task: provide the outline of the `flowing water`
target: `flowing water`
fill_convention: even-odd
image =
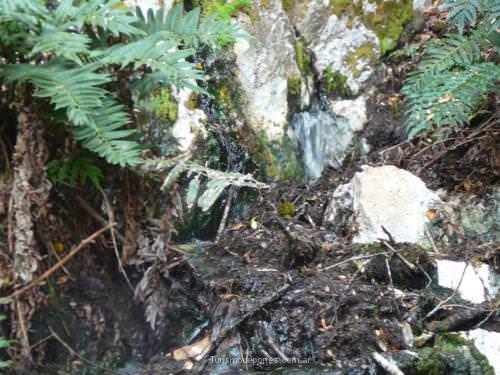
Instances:
[[[307,177],[314,180],[320,177],[323,170],[327,167],[340,168],[352,141],[352,131],[347,121],[341,118],[337,117],[331,112],[322,110],[314,110],[310,112],[302,112],[294,115],[292,121],[292,126],[300,144]]]

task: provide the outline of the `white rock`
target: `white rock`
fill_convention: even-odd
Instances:
[[[465,338],[474,340],[474,343],[476,347],[482,354],[486,356],[490,364],[494,369],[496,375],[500,375],[500,333],[498,332],[489,331],[482,329],[475,329],[470,331],[461,333]]]
[[[428,9],[430,8],[433,3],[433,0],[413,0],[413,10],[415,13],[422,14]]]
[[[139,6],[143,14],[146,15],[148,10],[151,9],[158,9],[163,6],[166,10],[168,10],[173,6],[174,0],[165,0],[167,1],[159,0],[125,0],[125,5],[131,7],[135,8],[135,7]]]
[[[340,186],[334,193],[331,201],[325,213],[325,221],[334,223],[342,212],[349,211],[353,212],[354,226],[359,230],[353,239],[354,243],[372,243],[387,238],[382,226],[390,233],[395,241],[404,242],[426,244],[425,233],[425,226],[428,220],[426,216],[427,210],[440,200],[437,194],[427,188],[422,180],[405,170],[390,166],[375,167],[363,166],[363,171],[356,173],[349,184]],[[348,196],[352,196],[352,200],[349,202]]]
[[[334,112],[338,116],[345,118],[348,122],[350,126],[353,131],[362,131],[367,121],[366,98],[362,95],[357,98],[353,100],[340,100],[331,102],[331,107]]]
[[[488,265],[483,263],[479,266],[474,266],[470,263],[447,260],[437,260],[438,284],[443,287],[454,289],[458,288],[458,292],[462,298],[473,303],[480,303],[489,300],[495,296],[499,289],[500,285],[493,272]]]
[[[234,46],[234,51],[236,55],[237,75],[244,99],[244,109],[247,120],[254,129],[262,130],[266,134],[270,141],[280,139],[284,136],[288,120],[288,79],[301,79],[301,74],[296,62],[294,45],[295,41],[295,33],[292,25],[287,15],[283,10],[280,0],[269,0],[269,6],[255,5],[257,14],[255,20],[244,14],[239,14],[238,23],[253,38],[247,39],[239,39]],[[303,100],[309,100],[306,95]],[[307,84],[303,82],[303,88]]]
[[[207,118],[206,114],[200,109],[190,109],[187,104],[193,92],[189,89],[183,88],[176,93],[175,96],[178,102],[178,108],[177,119],[172,128],[172,134],[175,138],[181,152],[188,152],[193,146],[198,136],[206,137],[206,130],[203,124],[206,122]]]
[[[314,66],[321,75],[328,68],[334,71],[338,71],[347,77],[347,84],[353,93],[357,94],[373,74],[375,70],[376,61],[380,54],[379,40],[374,32],[366,27],[359,18],[351,15],[346,15],[339,17],[331,13],[329,1],[312,0],[298,5],[293,18],[296,27],[302,36],[308,41],[308,45],[315,57]],[[355,71],[345,62],[349,55],[355,54],[357,49],[368,45],[373,48],[374,61],[358,58]],[[373,6],[370,2],[362,2],[367,11],[374,11]]]
[[[424,14],[426,10],[430,8],[433,3],[433,0],[413,0],[413,9],[414,17],[413,24],[416,29],[421,29],[424,25],[425,21]]]

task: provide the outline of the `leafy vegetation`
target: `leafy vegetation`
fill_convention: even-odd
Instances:
[[[85,148],[96,153],[112,164],[131,167],[142,162],[140,155],[142,148],[136,140],[138,136],[132,127],[133,117],[130,98],[134,95],[145,96],[154,89],[171,85],[200,90],[195,82],[205,77],[195,64],[186,60],[192,56],[197,45],[201,43],[216,47],[223,41],[228,42],[241,35],[236,27],[215,15],[202,19],[198,8],[185,13],[181,4],[176,6],[166,15],[162,9],[155,11],[150,10],[147,17],[138,9],[136,14],[125,8],[119,0],[61,1],[57,7],[49,7],[36,0],[1,0],[0,5],[0,21],[3,36],[7,30],[9,38],[3,42],[0,73],[9,85],[16,85],[22,96],[21,100],[33,108],[51,103],[54,110],[64,110],[74,136]]]
[[[487,94],[493,92],[500,77],[500,67],[493,62],[496,55],[495,49],[499,47],[499,29],[500,2],[491,0],[456,0],[445,0],[443,8],[449,10],[449,19],[457,28],[459,33],[446,35],[444,38],[433,41],[427,44],[424,56],[414,71],[410,73],[402,90],[409,108],[406,125],[410,138],[425,130],[437,132],[442,135],[457,126],[464,126],[471,120]],[[470,32],[465,32],[468,27]]]
[[[11,345],[16,341],[7,339],[4,337],[0,337],[0,349],[5,349],[11,346]],[[11,366],[11,362],[0,359],[0,370],[3,369],[7,368]],[[5,305],[11,303],[11,300],[5,298],[1,298],[0,301],[0,305]],[[8,318],[3,314],[0,314],[0,322]],[[0,285],[6,284],[10,283],[6,280],[0,280]]]
[[[65,183],[71,186],[75,186],[79,182],[83,187],[90,181],[96,188],[100,186],[103,173],[101,169],[97,166],[95,158],[90,155],[80,155],[74,154],[67,158],[56,159],[51,162],[48,167],[49,175],[52,181],[57,184],[60,183]]]

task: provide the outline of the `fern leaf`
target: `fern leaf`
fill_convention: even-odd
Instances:
[[[476,34],[469,36],[464,36],[456,34],[447,34],[444,39],[436,40],[428,45],[425,56],[418,67],[418,73],[423,73],[430,72],[434,73],[445,70],[454,65],[466,65],[481,61],[483,57],[480,48],[480,37]]]
[[[478,17],[479,13],[481,9],[481,4],[479,0],[445,0],[442,6],[442,10],[449,10],[448,19],[458,27],[460,34],[463,34],[465,27],[466,27],[474,23]]]
[[[90,25],[96,28],[100,28],[109,32],[116,36],[120,34],[131,36],[141,36],[146,34],[134,25],[137,20],[137,18],[131,14],[128,9],[124,7],[121,0],[110,0],[106,1],[98,0],[92,0],[90,1],[83,1],[77,9],[78,14],[85,15],[81,20],[82,24]]]
[[[165,31],[169,33],[169,38],[179,43],[183,43],[188,46],[195,47],[201,43],[206,44],[212,47],[216,47],[222,40],[225,43],[232,42],[241,37],[248,37],[240,29],[237,25],[233,25],[230,20],[222,19],[218,19],[216,14],[200,19],[200,9],[196,8],[186,13],[183,10],[182,4],[178,4],[171,9],[166,15],[162,9],[154,11],[150,9],[146,17],[138,7],[136,11],[138,19],[136,26],[147,33],[150,34],[160,31]]]
[[[30,0],[0,0],[0,20],[7,21],[19,21],[31,27],[37,27],[42,19],[43,20],[49,18],[49,11],[42,2]]]
[[[29,55],[32,57],[40,53],[55,53],[79,64],[83,64],[79,56],[83,54],[88,54],[88,46],[90,43],[90,38],[84,34],[80,34],[72,32],[60,30],[51,25],[45,24],[42,28],[41,33],[30,38],[30,42],[34,45]]]
[[[451,125],[464,125],[468,123],[470,113],[481,103],[484,95],[494,90],[500,77],[500,67],[490,62],[486,62],[470,66],[463,70],[443,71],[436,75],[425,75],[425,84],[420,87],[405,87],[403,91],[406,100],[409,105],[408,118],[406,125],[409,131],[409,136],[412,137],[424,130],[431,130],[433,126],[440,127]]]
[[[136,142],[127,138],[135,134],[135,130],[129,129],[120,130],[130,122],[129,116],[125,113],[123,105],[116,103],[112,98],[106,98],[100,107],[94,109],[94,114],[89,115],[89,122],[81,126],[76,126],[72,128],[73,133],[76,139],[81,142],[83,146],[105,158],[107,162],[123,166],[140,164],[142,160],[140,157],[141,146]]]
[[[63,69],[60,65],[56,64],[49,66],[25,64],[17,64],[13,65],[8,65],[4,68],[4,72],[9,82],[15,81],[22,82],[30,81],[40,88],[35,92],[35,96],[43,98],[49,98],[54,105],[56,110],[62,108],[67,110],[68,117],[75,125],[79,125],[90,122],[89,117],[97,107],[101,106],[101,101],[107,93],[103,88],[99,87],[109,81],[109,76],[104,73],[94,73],[96,65],[92,64],[70,69]]]

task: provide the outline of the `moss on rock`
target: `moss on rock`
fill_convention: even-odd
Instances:
[[[262,177],[273,180],[282,181],[300,181],[304,176],[304,169],[299,154],[299,146],[297,140],[291,139],[285,135],[282,140],[270,141],[263,131],[255,131],[245,126],[241,131],[240,138],[246,141],[245,145],[250,152],[255,163],[261,170]]]
[[[177,117],[178,109],[178,104],[171,92],[171,88],[166,87],[159,89],[159,92],[153,94],[151,100],[152,105],[151,108],[153,113],[157,116],[168,120],[172,123],[176,121]]]
[[[250,10],[252,7],[252,0],[235,0],[231,1],[225,0],[194,0],[193,3],[194,6],[201,6],[205,15],[210,15],[214,13],[218,14],[219,18],[224,19],[228,19],[236,15],[238,11],[243,10]]]
[[[373,43],[367,42],[359,47],[352,53],[348,54],[345,58],[344,61],[352,73],[354,78],[358,78],[361,74],[361,72],[358,67],[358,63],[360,60],[370,64],[374,64],[377,60],[377,56],[376,47]]]
[[[419,350],[420,360],[417,365],[417,374],[422,375],[439,375],[445,373],[461,374],[480,375],[494,375],[494,370],[489,363],[486,357],[475,347],[474,342],[463,337],[457,334],[444,334],[436,336],[434,347]]]
[[[304,37],[300,37],[295,41],[294,47],[296,58],[297,65],[299,69],[303,75],[308,75],[312,73],[312,60],[311,56],[307,53],[306,49],[307,43]]]
[[[368,0],[368,3],[376,5],[376,8],[374,12],[364,11],[361,0],[330,0],[330,4],[333,13],[339,17],[345,14],[348,18],[347,25],[352,27],[354,17],[359,17],[363,23],[375,33],[379,40],[381,48],[381,53],[385,54],[395,48],[407,23],[411,21],[413,17],[413,0]]]
[[[338,95],[343,96],[349,96],[352,94],[347,84],[347,78],[341,73],[337,71],[333,71],[330,69],[326,69],[323,76],[323,83],[325,91],[328,96]]]
[[[293,8],[295,4],[295,0],[281,0],[282,6],[284,11],[285,10],[287,12],[293,9]]]

